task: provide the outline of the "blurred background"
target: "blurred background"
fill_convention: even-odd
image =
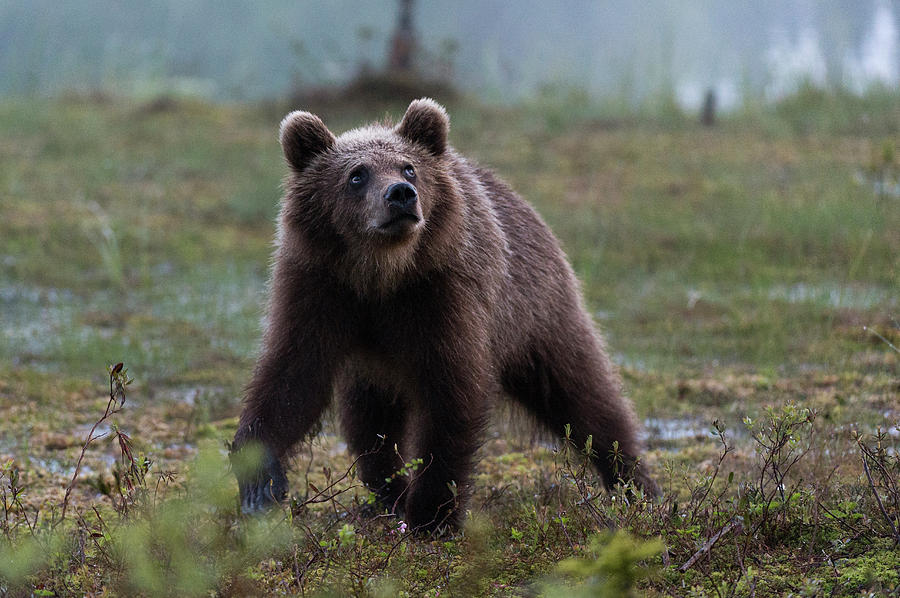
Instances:
[[[391,49],[398,35],[409,37],[408,66],[424,78],[449,84],[468,94],[490,102],[511,103],[539,94],[581,91],[595,100],[632,107],[668,100],[684,110],[699,110],[708,90],[715,90],[719,108],[732,111],[745,103],[783,98],[804,84],[863,93],[872,86],[898,86],[898,3],[884,0],[641,1],[603,0],[542,1],[462,0],[450,3],[425,0],[364,2],[275,0],[263,3],[204,0],[161,0],[154,2],[5,0],[0,6],[0,93],[8,95],[54,95],[65,92],[103,91],[132,97],[171,93],[220,100],[255,100],[279,97],[302,90],[345,84],[364,73],[382,72],[390,66]]]

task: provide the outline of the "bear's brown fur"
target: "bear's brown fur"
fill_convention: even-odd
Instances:
[[[281,210],[264,341],[253,377],[248,387],[234,447],[257,443],[265,450],[262,464],[238,475],[243,509],[254,510],[281,499],[288,489],[281,464],[293,446],[313,428],[334,393],[338,398],[342,426],[349,448],[359,456],[358,473],[386,507],[401,514],[413,528],[428,529],[459,523],[490,404],[503,393],[520,402],[555,435],[570,423],[572,440],[580,445],[593,435],[594,463],[608,486],[631,477],[650,494],[659,492],[638,459],[641,450],[634,413],[581,299],[575,277],[556,239],[533,209],[498,178],[456,153],[446,142],[450,123],[443,107],[428,99],[413,101],[398,126],[372,125],[335,137],[316,115],[293,111],[282,121],[280,139],[289,168]],[[422,466],[409,479],[394,475],[403,464],[399,455],[423,458]],[[617,441],[617,458],[610,457]]]

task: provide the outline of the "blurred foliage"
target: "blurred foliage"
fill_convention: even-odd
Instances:
[[[582,582],[574,587],[567,585],[549,586],[543,594],[549,597],[559,596],[608,598],[638,596],[637,583],[649,576],[650,570],[641,566],[642,562],[658,556],[664,548],[662,541],[658,539],[651,541],[639,541],[624,531],[591,537],[588,550],[590,557],[574,557],[561,561],[557,568],[558,572]]]

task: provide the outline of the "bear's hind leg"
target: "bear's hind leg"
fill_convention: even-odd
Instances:
[[[406,490],[406,480],[397,474],[404,464],[397,450],[401,447],[405,424],[405,413],[404,402],[398,394],[378,387],[364,380],[357,380],[341,396],[341,421],[345,439],[352,454],[358,458],[357,467],[359,478],[376,496],[380,504],[391,513],[395,513],[402,503],[400,499]]]
[[[594,333],[586,331],[580,338],[560,338],[557,343],[534,350],[519,363],[508,369],[504,377],[504,385],[507,392],[526,407],[533,415],[555,435],[562,435],[567,424],[571,430],[571,439],[579,448],[584,447],[588,436],[592,437],[593,462],[608,488],[623,480],[632,480],[647,493],[658,496],[659,489],[639,460],[642,448],[639,436],[639,425],[630,403],[622,393],[618,377]]]
[[[464,516],[464,510],[471,492],[471,478],[485,420],[482,410],[485,401],[481,396],[465,408],[462,401],[454,402],[446,399],[441,404],[450,406],[436,413],[432,410],[422,414],[416,424],[417,432],[416,453],[422,460],[410,475],[411,480],[405,508],[407,521],[412,529],[426,533],[458,527]]]

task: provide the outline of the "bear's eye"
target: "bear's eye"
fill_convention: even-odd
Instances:
[[[351,173],[348,182],[352,190],[357,190],[363,187],[366,183],[368,179],[368,171],[364,168],[358,168]]]
[[[411,180],[415,178],[416,177],[416,173],[414,167],[411,165],[406,165],[403,170],[403,172],[406,177],[407,178]]]

